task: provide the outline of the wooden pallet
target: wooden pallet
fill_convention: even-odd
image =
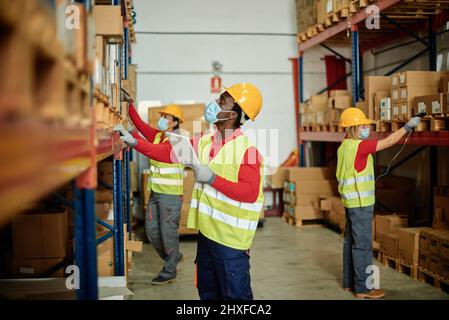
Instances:
[[[398,271],[407,275],[411,277],[412,279],[417,280],[418,278],[418,265],[412,265],[400,259],[399,258],[397,262],[398,264]]]
[[[381,262],[384,266],[392,268],[396,270],[397,271],[399,271],[399,266],[398,259],[387,255],[383,253],[381,253]]]
[[[430,271],[419,266],[418,269],[418,280],[424,282],[428,283],[434,286],[434,287],[444,291],[449,294],[449,280],[444,278],[439,275],[437,275]]]

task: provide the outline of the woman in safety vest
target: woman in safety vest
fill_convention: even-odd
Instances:
[[[372,154],[390,147],[397,143],[406,133],[411,133],[421,120],[415,116],[402,128],[382,140],[367,140],[370,134],[370,129],[369,125],[374,123],[358,108],[348,108],[342,113],[340,123],[342,127],[346,129],[346,136],[338,150],[338,161],[336,174],[339,184],[338,188],[346,213],[346,227],[343,254],[343,286],[346,291],[354,292],[357,298],[368,298],[377,299],[382,298],[386,295],[381,289],[372,287],[372,275],[377,275],[373,272],[372,249],[372,224],[375,200],[375,181],[373,159]]]
[[[151,281],[153,285],[167,284],[176,281],[176,276],[177,264],[182,260],[183,256],[179,250],[179,233],[178,233],[182,203],[183,187],[183,176],[184,166],[180,164],[175,164],[160,162],[149,156],[150,168],[150,174],[147,187],[151,192],[145,219],[145,229],[147,237],[159,255],[164,261],[164,265],[158,276]],[[156,129],[145,123],[139,116],[132,103],[129,108],[129,114],[132,121],[137,128],[147,141],[156,145],[163,144],[170,144],[164,132],[171,132],[179,129],[184,120],[183,112],[179,106],[175,105],[169,105],[160,112],[161,116],[158,122]],[[143,139],[136,131],[131,134],[138,139]],[[126,132],[122,127],[116,127],[115,131]]]

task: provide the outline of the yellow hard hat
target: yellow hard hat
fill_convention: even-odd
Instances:
[[[367,125],[375,123],[374,121],[366,117],[363,111],[357,108],[352,107],[344,110],[341,116],[340,121],[340,125],[343,127],[349,127],[361,125]]]
[[[253,85],[249,83],[241,83],[233,85],[232,87],[226,89],[226,92],[228,92],[249,118],[254,121],[260,112],[262,108],[263,100],[262,96],[259,90]]]
[[[179,119],[182,124],[184,122],[184,118],[182,110],[179,106],[174,104],[169,104],[171,105],[167,105],[161,112],[160,110],[160,114],[166,114],[171,115]]]

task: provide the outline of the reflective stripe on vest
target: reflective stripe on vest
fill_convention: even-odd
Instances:
[[[232,199],[226,196],[222,193],[209,185],[204,185],[199,183],[195,183],[195,188],[200,190],[209,196],[213,198],[231,205],[245,210],[252,211],[260,213],[262,209],[263,205],[263,203],[250,203],[240,202]]]
[[[339,186],[346,186],[351,185],[357,183],[367,182],[370,181],[374,181],[375,179],[373,175],[370,175],[366,176],[361,176],[359,177],[346,179],[339,182]]]
[[[341,195],[344,200],[350,200],[360,198],[364,198],[371,197],[375,195],[375,192],[373,191],[362,191],[358,192],[354,192],[346,193]]]
[[[222,212],[196,200],[194,198],[191,202],[191,207],[198,208],[199,212],[207,215],[232,227],[241,229],[254,231],[257,229],[258,221],[252,221],[244,219],[240,219]]]
[[[148,180],[148,188],[155,192],[163,194],[179,195],[183,194],[183,177],[184,166],[179,164],[172,164],[159,162],[150,158],[150,172],[151,174]],[[158,132],[153,142],[155,144],[160,144],[166,140],[162,140],[163,134],[162,132]]]

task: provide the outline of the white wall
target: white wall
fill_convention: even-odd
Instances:
[[[137,44],[134,49],[133,62],[138,64],[138,100],[160,100],[163,104],[185,100],[207,102],[217,97],[210,93],[210,79],[212,71],[211,61],[218,60],[223,66],[223,85],[228,86],[237,82],[252,82],[261,89],[264,99],[263,111],[255,123],[244,126],[248,127],[279,130],[279,161],[282,162],[296,146],[293,81],[291,63],[288,58],[297,56],[296,36],[241,35],[145,34],[141,32],[184,32],[269,33],[296,34],[295,0],[229,0],[224,2],[216,0],[168,0],[164,1],[150,0],[135,0],[135,7],[137,14]],[[305,73],[311,76],[306,86],[306,96],[325,87],[324,62],[319,60],[320,56],[311,51],[306,54]],[[307,59],[315,61],[316,65],[307,63]]]

